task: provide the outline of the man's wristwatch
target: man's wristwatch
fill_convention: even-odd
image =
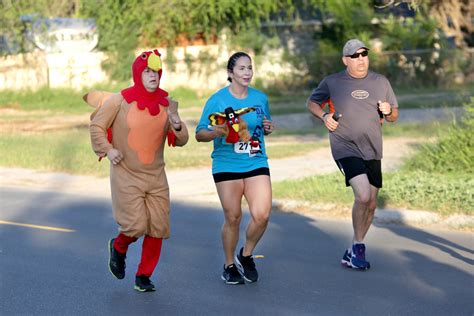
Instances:
[[[321,116],[321,118],[324,122],[325,115],[326,116],[330,113],[326,112]]]

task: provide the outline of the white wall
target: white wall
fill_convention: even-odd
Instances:
[[[46,53],[38,50],[29,54],[0,57],[0,89],[11,89],[15,90],[30,89],[35,90],[44,86],[52,88],[65,87],[80,88],[111,80],[100,65],[107,57],[103,52],[57,53]],[[159,49],[163,60],[163,77],[161,86],[165,89],[172,89],[176,87],[183,86],[198,90],[214,90],[227,85],[227,77],[226,66],[228,58],[232,52],[219,45],[210,45],[206,46],[198,46],[176,47],[173,52],[175,60],[173,70],[168,69],[167,61],[167,49]],[[269,83],[283,74],[288,75],[292,70],[291,66],[283,62],[281,57],[283,52],[279,50],[267,52],[267,56],[260,58],[261,62],[254,66],[256,78],[260,78]],[[189,68],[186,62],[187,57],[193,60]],[[207,62],[203,62],[202,55],[208,56]],[[137,55],[144,50],[137,50]]]

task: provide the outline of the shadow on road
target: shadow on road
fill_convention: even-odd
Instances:
[[[466,303],[472,296],[472,276],[467,265],[470,261],[456,255],[455,249],[465,251],[470,250],[445,238],[408,228],[374,227],[368,239],[370,260],[373,266],[370,272],[362,272],[342,268],[339,263],[343,252],[351,238],[351,222],[318,220],[295,214],[273,212],[266,234],[254,253],[265,257],[256,260],[261,278],[258,283],[239,286],[226,286],[220,279],[223,261],[220,233],[223,217],[220,208],[172,202],[171,225],[171,238],[165,241],[159,266],[152,278],[157,287],[157,293],[139,293],[133,290],[134,275],[140,256],[141,240],[131,246],[127,258],[127,277],[123,280],[114,280],[107,268],[107,241],[118,232],[113,218],[109,198],[93,198],[51,192],[3,189],[1,219],[5,220],[68,228],[76,231],[67,233],[4,225],[0,225],[0,269],[2,278],[0,309],[5,314],[39,314],[100,315],[163,314],[248,315],[312,315],[316,314],[342,315],[349,309],[353,315],[379,315],[389,311],[393,314],[438,314],[451,306],[454,314],[472,314],[473,308]],[[461,260],[461,269],[454,262],[436,256],[433,247]],[[250,215],[246,211],[241,222],[241,241]],[[403,243],[408,239],[415,240],[421,252],[414,250],[415,245]]]
[[[474,261],[472,258],[474,252],[472,248],[470,249],[450,240],[421,229],[409,229],[403,226],[389,225],[383,226],[379,224],[373,224],[376,226],[389,230],[400,237],[404,238],[435,248],[444,253],[469,265],[474,265]],[[471,257],[471,258],[460,253],[460,252],[464,252]]]

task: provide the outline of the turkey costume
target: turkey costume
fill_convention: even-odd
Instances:
[[[177,102],[167,99],[168,93],[158,87],[152,92],[147,91],[142,82],[142,72],[148,68],[158,73],[160,80],[162,75],[161,59],[158,50],[143,52],[135,60],[132,67],[134,85],[115,94],[105,92],[93,91],[84,96],[85,102],[97,108],[91,116],[90,131],[91,141],[94,152],[101,158],[106,156],[109,151],[114,148],[120,151],[123,157],[119,163],[110,165],[110,177],[113,213],[115,219],[119,226],[120,234],[109,242],[109,269],[114,276],[121,279],[125,276],[125,256],[129,245],[140,237],[144,236],[141,259],[136,276],[135,290],[144,291],[154,290],[154,286],[149,280],[158,262],[160,256],[162,240],[170,237],[169,216],[170,205],[169,196],[169,188],[164,168],[165,164],[163,155],[166,137],[170,146],[184,146],[188,140],[188,131],[184,122],[180,121],[177,112]],[[172,116],[174,122],[169,122]]]

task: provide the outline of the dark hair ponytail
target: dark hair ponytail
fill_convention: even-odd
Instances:
[[[237,60],[242,57],[246,57],[250,59],[251,62],[252,60],[251,58],[247,53],[243,52],[235,52],[229,59],[227,65],[227,71],[231,73],[233,72],[233,67],[234,69]],[[232,82],[232,79],[229,77],[226,79],[230,82]]]

